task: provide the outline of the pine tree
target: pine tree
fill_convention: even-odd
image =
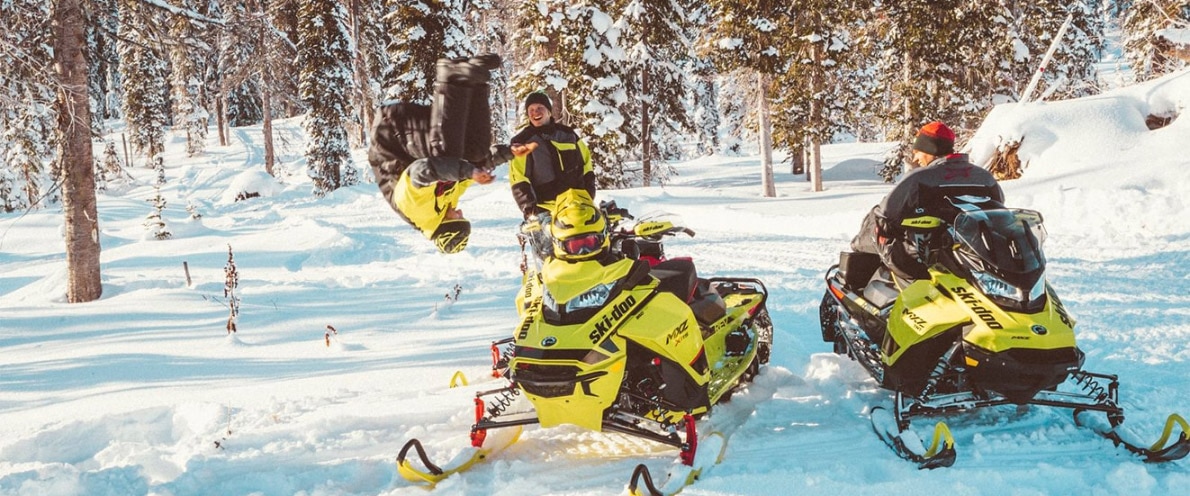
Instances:
[[[800,160],[805,156],[814,191],[822,191],[820,145],[831,142],[832,137],[846,130],[845,108],[839,102],[861,100],[865,86],[855,84],[855,78],[847,76],[862,68],[854,65],[852,30],[856,29],[860,14],[872,7],[872,2],[861,0],[802,0],[796,3],[795,13],[781,18],[783,31],[791,33],[783,48],[791,56],[788,65],[777,73],[775,81],[780,91],[775,90],[773,134],[776,146],[789,150],[791,160]]]
[[[464,27],[469,36],[474,53],[494,53],[500,55],[504,63],[501,69],[492,71],[490,85],[490,99],[493,134],[493,141],[499,143],[507,142],[510,137],[510,123],[507,109],[511,105],[517,105],[507,97],[510,84],[509,73],[504,69],[511,66],[509,58],[515,55],[506,50],[507,26],[511,25],[511,8],[505,5],[511,5],[512,0],[476,0],[471,2],[465,16],[466,22]]]
[[[721,151],[719,128],[721,121],[718,95],[720,90],[713,60],[709,57],[692,48],[689,61],[686,69],[689,74],[691,119],[697,138],[699,155],[710,155]],[[695,34],[705,32],[710,24],[711,9],[700,1],[689,2],[685,7],[688,12],[686,16]]]
[[[208,45],[199,39],[199,33],[208,31],[204,25],[185,16],[173,16],[170,20],[169,34],[171,38],[169,53],[171,64],[171,78],[175,127],[185,130],[187,140],[186,149],[188,156],[201,155],[205,148],[207,129],[208,113],[204,105],[202,78],[204,61],[209,58]],[[194,1],[190,0],[181,0],[177,6],[189,10],[193,10]]]
[[[148,159],[146,165],[152,167],[153,158],[164,150],[164,128],[169,122],[167,94],[168,90],[168,64],[159,49],[160,45],[147,36],[149,23],[160,22],[158,10],[138,0],[120,0],[120,21],[118,34],[125,42],[120,45],[119,50],[124,92],[123,108],[134,150],[145,155]]]
[[[117,0],[92,0],[95,6],[86,13],[89,17],[87,24],[87,56],[90,61],[88,77],[94,110],[93,115],[93,127],[97,132],[101,131],[103,120],[120,118],[120,80],[116,34],[118,27],[118,11]]]
[[[152,239],[161,240],[172,238],[172,234],[167,228],[162,213],[165,208],[167,203],[160,191],[160,184],[154,187],[154,197],[145,200],[152,204],[152,209],[146,217],[144,223],[149,235]]]
[[[693,26],[676,0],[630,0],[617,24],[621,28],[620,44],[627,50],[628,100],[624,114],[637,118],[635,122],[626,123],[625,132],[629,146],[640,149],[643,185],[649,186],[655,173],[652,164],[653,159],[679,159],[681,154],[678,138],[689,133],[692,127],[686,107],[688,81],[686,69],[691,62],[689,55],[693,43],[686,34]],[[657,177],[664,179],[666,168],[661,168]]]
[[[513,80],[516,94],[523,96],[535,90],[545,90],[552,100],[554,118],[560,123],[574,127],[590,148],[598,184],[601,188],[626,186],[636,182],[625,173],[624,164],[633,157],[628,150],[628,135],[625,131],[626,120],[621,110],[628,100],[624,87],[629,78],[623,67],[624,51],[618,43],[621,32],[607,12],[614,11],[615,2],[610,0],[544,0],[540,2],[525,0],[518,9],[518,24],[514,44],[529,54],[528,69]]]
[[[776,195],[772,166],[772,130],[770,110],[772,83],[771,77],[784,71],[794,55],[789,46],[789,36],[780,35],[792,27],[792,18],[799,12],[794,4],[787,2],[767,2],[745,3],[726,0],[713,0],[707,3],[713,9],[712,17],[716,20],[702,40],[703,50],[710,54],[721,72],[727,73],[747,69],[753,73],[746,76],[756,88],[755,106],[760,140],[761,166],[761,187],[763,196],[772,197]]]
[[[956,130],[973,129],[982,118],[982,113],[989,104],[987,85],[971,55],[982,42],[986,28],[985,19],[977,18],[966,8],[987,3],[954,0],[906,0],[886,4],[872,28],[876,30],[876,37],[882,41],[879,48],[882,54],[877,75],[880,87],[885,89],[883,100],[884,112],[876,115],[886,132],[886,139],[904,142],[911,140],[920,125],[933,120],[943,121]]]
[[[1049,49],[1069,14],[1072,20],[1071,25],[1057,43],[1053,58],[1042,73],[1038,87],[1030,98],[1035,100],[1042,96],[1063,99],[1098,93],[1098,76],[1095,65],[1103,46],[1103,20],[1091,3],[1086,0],[1072,3],[1058,0],[1035,0],[1028,2],[1009,2],[1002,4],[997,12],[990,12],[1000,38],[985,46],[970,47],[974,60],[984,59],[982,73],[987,75],[987,80],[999,83],[992,88],[994,103],[1006,100],[1020,100],[1027,85],[1037,72],[1045,54]],[[994,53],[998,57],[988,58],[987,53]]]
[[[353,106],[358,113],[355,120],[358,124],[351,136],[352,145],[366,145],[370,122],[382,96],[381,78],[390,65],[389,59],[385,47],[388,41],[384,31],[384,17],[383,2],[379,0],[348,0],[353,43],[356,47],[353,60],[353,66],[356,90],[353,94]]]
[[[1161,35],[1161,30],[1171,28],[1190,29],[1190,3],[1185,0],[1146,0],[1133,2],[1126,9],[1123,17],[1122,28],[1124,36],[1124,54],[1130,63],[1138,81],[1150,80],[1176,71],[1187,66],[1187,62],[1171,56],[1176,47]]]
[[[0,18],[4,18],[8,27],[4,33],[4,43],[0,48],[0,94],[0,213],[32,208],[52,193],[53,177],[46,164],[53,161],[54,110],[51,105],[55,98],[52,77],[49,31],[50,7],[48,3],[29,0],[0,3]]]
[[[350,161],[350,153],[345,126],[354,118],[350,106],[353,79],[351,66],[353,47],[345,23],[347,10],[336,0],[302,0],[299,4],[299,36],[297,65],[300,69],[300,96],[310,110],[303,123],[310,139],[306,153],[308,174],[313,181],[315,195],[320,197],[343,186],[349,186],[358,183],[357,174]]]
[[[432,91],[436,61],[441,57],[453,58],[471,55],[461,21],[463,0],[386,0],[390,12],[387,16],[387,31],[391,41],[388,52],[391,62],[390,70],[384,77],[387,98],[428,104]]]

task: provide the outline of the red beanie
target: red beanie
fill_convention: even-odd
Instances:
[[[955,136],[954,132],[939,120],[925,124],[919,131],[914,142],[913,149],[935,156],[945,156],[953,153],[954,149]]]

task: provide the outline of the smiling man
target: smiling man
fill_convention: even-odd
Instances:
[[[526,97],[524,105],[529,124],[510,140],[512,145],[537,145],[529,155],[514,157],[510,163],[509,177],[514,198],[526,219],[545,212],[560,194],[570,189],[586,190],[591,197],[595,198],[595,181],[589,149],[572,128],[555,122],[552,115],[552,103],[545,92],[532,92]]]

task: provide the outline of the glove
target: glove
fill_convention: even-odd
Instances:
[[[524,220],[520,227],[520,232],[526,234],[535,234],[541,232],[542,228],[539,216],[534,214]]]
[[[490,153],[491,157],[488,165],[494,168],[496,166],[506,163],[512,159],[514,155],[510,146],[501,144],[491,145]]]

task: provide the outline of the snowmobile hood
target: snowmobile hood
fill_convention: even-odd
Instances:
[[[613,284],[628,275],[634,266],[634,261],[630,259],[621,259],[606,265],[596,260],[590,260],[570,262],[554,258],[549,260],[542,268],[543,283],[545,287],[559,304],[563,304],[601,284]]]

